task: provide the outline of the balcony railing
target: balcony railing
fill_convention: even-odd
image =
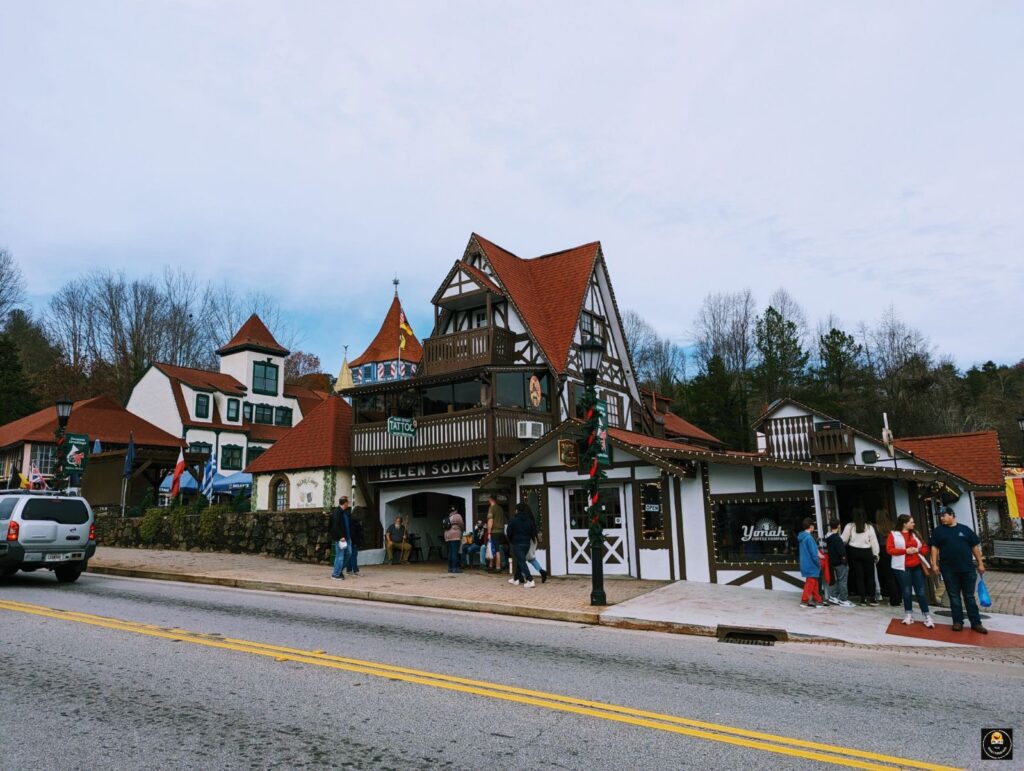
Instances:
[[[810,452],[813,457],[826,456],[851,455],[855,454],[855,446],[853,430],[848,427],[827,429],[813,431],[809,434],[810,440]]]
[[[453,413],[418,417],[415,436],[409,437],[388,434],[386,422],[359,424],[353,425],[353,466],[360,467],[486,456],[489,452],[488,434],[490,418],[487,407]],[[539,414],[522,410],[494,409],[494,451],[500,455],[514,454],[524,448],[529,440],[521,440],[517,437],[519,421],[533,421],[542,423],[545,434],[551,427],[551,416],[547,413]]]
[[[448,373],[479,366],[511,364],[514,352],[513,337],[509,331],[501,328],[488,328],[487,327],[428,338],[424,341],[424,353],[421,366],[424,375],[435,375]]]

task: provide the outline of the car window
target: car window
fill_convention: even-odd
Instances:
[[[18,498],[10,497],[0,499],[0,520],[6,520],[10,518],[13,511],[18,500]]]
[[[21,515],[22,520],[27,521],[37,520],[52,521],[67,525],[76,524],[83,524],[88,522],[89,516],[88,510],[84,502],[79,500],[55,499],[29,499],[26,503]]]

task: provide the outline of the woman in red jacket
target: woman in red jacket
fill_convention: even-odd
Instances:
[[[914,520],[909,514],[901,514],[897,519],[896,528],[888,534],[886,546],[887,552],[892,558],[892,568],[902,592],[905,612],[903,624],[910,625],[914,623],[912,593],[916,596],[924,617],[924,625],[928,628],[934,628],[934,623],[930,615],[925,592],[925,575],[922,563],[927,564],[923,555],[928,553],[928,546],[914,533]]]

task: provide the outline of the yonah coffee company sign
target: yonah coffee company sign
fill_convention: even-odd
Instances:
[[[491,472],[489,459],[485,457],[424,463],[377,467],[371,470],[370,477],[370,482],[392,482],[453,477],[473,475],[481,475]]]
[[[785,529],[775,523],[773,520],[765,518],[760,520],[753,525],[742,525],[742,534],[741,541],[745,542],[754,541],[787,541],[788,537]]]

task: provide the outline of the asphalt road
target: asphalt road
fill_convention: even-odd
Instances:
[[[0,768],[450,768],[822,768],[822,761],[750,747],[757,739],[683,724],[698,736],[677,733],[671,716],[927,762],[970,767],[1014,767],[1013,763],[982,763],[978,752],[981,728],[1015,726],[1024,740],[1020,718],[1023,666],[864,650],[784,644],[773,648],[732,645],[691,637],[349,601],[87,575],[71,586],[58,585],[50,574],[37,573],[0,581]],[[513,693],[452,681],[453,676],[576,698],[570,703]],[[581,699],[656,713],[662,717],[615,714],[578,704]],[[127,627],[81,615],[49,614],[44,607],[132,622]],[[432,673],[430,677],[373,669],[380,663]],[[292,655],[253,647],[253,642],[310,652]],[[803,754],[821,751],[769,741],[767,747],[787,747]],[[349,657],[369,664],[340,663],[329,656]],[[866,758],[846,758],[854,764],[886,764]]]

